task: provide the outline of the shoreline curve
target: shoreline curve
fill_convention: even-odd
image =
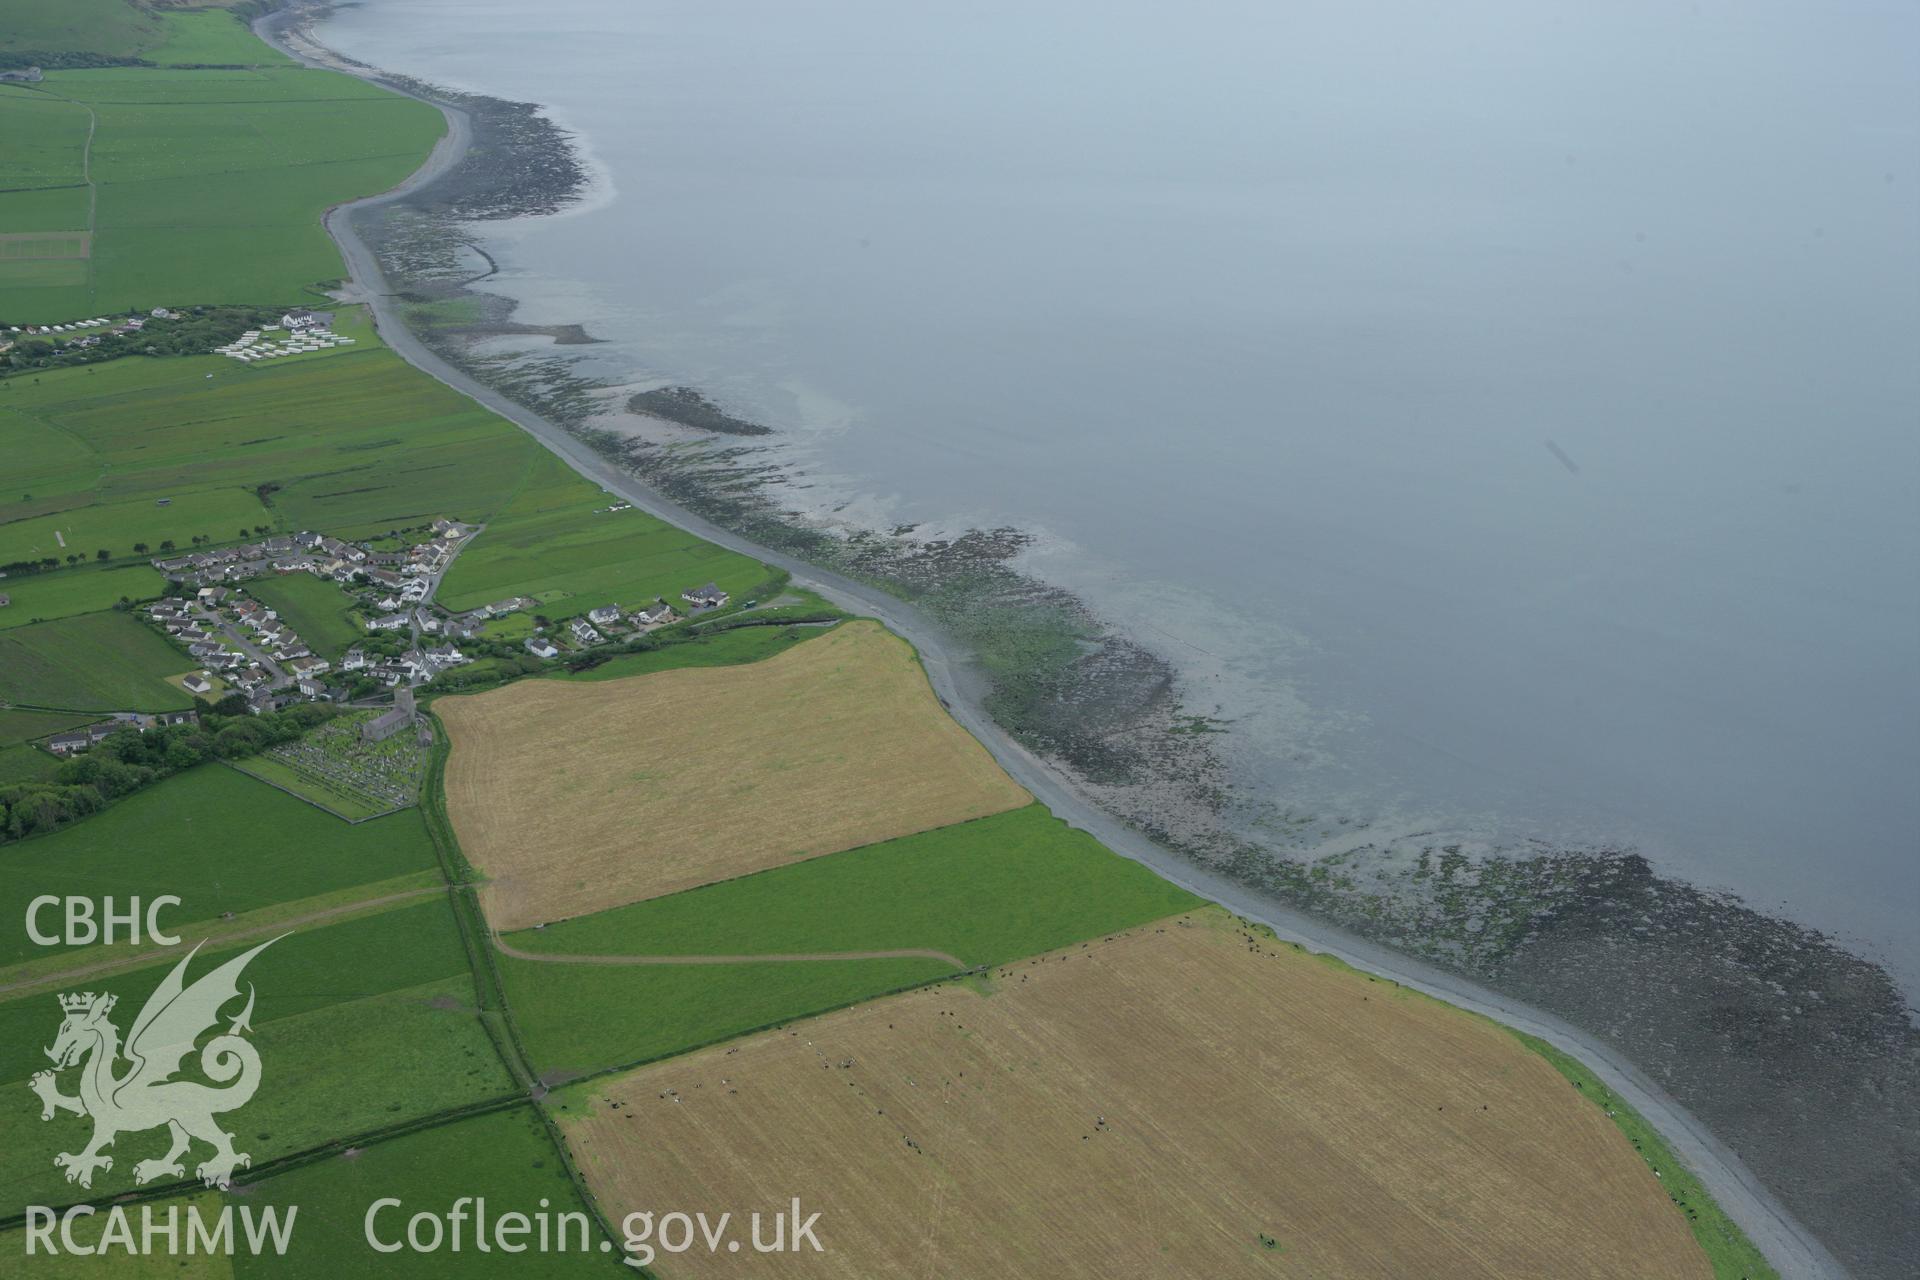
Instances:
[[[525,430],[584,478],[656,517],[707,540],[790,572],[794,581],[857,613],[873,617],[916,647],[935,691],[950,714],[989,751],[1008,773],[1062,820],[1187,891],[1273,930],[1282,941],[1294,942],[1539,1039],[1579,1059],[1653,1126],[1783,1277],[1843,1280],[1850,1274],[1813,1234],[1798,1222],[1730,1148],[1635,1066],[1557,1016],[1520,1004],[1448,971],[1409,957],[1297,911],[1246,886],[1200,867],[1118,822],[992,721],[982,706],[983,683],[968,654],[909,604],[796,557],[760,546],[681,507],[600,456],[560,427],[471,377],[424,346],[401,319],[379,263],[350,224],[354,212],[394,203],[431,185],[457,165],[472,142],[468,113],[395,84],[373,69],[341,59],[322,61],[285,38],[300,16],[296,9],[278,8],[253,20],[255,34],[302,64],[350,74],[440,110],[449,128],[418,170],[386,192],[335,205],[322,219],[347,268],[340,301],[368,306],[377,333],[404,361]]]

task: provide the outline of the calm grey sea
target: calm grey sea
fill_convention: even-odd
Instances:
[[[1639,846],[1662,868],[1836,933],[1920,987],[1920,677],[1920,9],[1909,3],[1318,0],[1200,3],[835,0],[366,0],[338,9],[319,34],[350,56],[460,88],[545,104],[585,145],[602,176],[597,198],[566,216],[481,229],[526,322],[587,324],[595,372],[621,381],[688,383],[781,430],[774,454],[812,477],[809,500],[872,525],[1010,523],[1040,535],[1028,567],[1072,587],[1181,667],[1192,709],[1222,715],[1246,795],[1282,810],[1343,814],[1371,827]]]

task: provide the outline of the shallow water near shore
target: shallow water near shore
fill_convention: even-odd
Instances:
[[[487,225],[480,236],[523,325],[585,325],[584,370],[622,385],[689,385],[774,432],[755,458],[806,476],[781,498],[810,516],[880,527],[1016,527],[1035,536],[1021,566],[1071,588],[1179,669],[1185,710],[1218,718],[1244,824],[1313,857],[1368,834],[1437,833],[1473,848],[1526,843],[1640,849],[1658,868],[1824,930],[1918,984],[1915,723],[1916,367],[1901,355],[1920,328],[1915,147],[1914,15],[1875,8],[1611,6],[1605,14],[1500,4],[1440,17],[1417,6],[1203,7],[1174,20],[1155,6],[809,7],[556,0],[535,24],[506,0],[373,0],[337,9],[316,33],[347,55],[459,88],[537,102],[577,135],[602,171],[596,199],[560,217]]]

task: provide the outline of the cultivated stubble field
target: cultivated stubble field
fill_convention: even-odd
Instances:
[[[465,855],[488,877],[482,898],[492,925],[504,931],[587,914],[800,860],[1024,806],[1031,799],[939,705],[911,648],[876,623],[859,620],[762,662],[734,667],[675,670],[608,682],[523,681],[485,694],[442,699],[434,705],[452,737],[445,783],[448,810]]]
[[[807,1212],[819,1211],[823,1254],[690,1253],[669,1259],[671,1275],[992,1276],[1276,1276],[1299,1277],[1708,1277],[1708,1263],[1658,1182],[1615,1126],[1546,1062],[1496,1026],[1247,932],[1216,908],[994,971],[991,995],[958,983],[912,992],[580,1087],[563,1124],[592,1186],[614,1218],[636,1209],[761,1210],[799,1195]]]

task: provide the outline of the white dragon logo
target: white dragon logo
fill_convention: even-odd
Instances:
[[[67,1180],[89,1188],[97,1169],[112,1170],[112,1158],[101,1153],[120,1133],[168,1126],[172,1145],[164,1157],[139,1161],[133,1168],[137,1184],[185,1174],[180,1161],[194,1138],[214,1146],[214,1154],[195,1170],[207,1187],[227,1188],[236,1169],[250,1166],[250,1155],[234,1151],[231,1135],[215,1124],[215,1113],[237,1109],[252,1099],[260,1080],[260,1058],[245,1038],[254,1004],[253,987],[248,985],[247,1004],[224,1034],[216,1035],[200,1050],[199,1069],[223,1088],[173,1078],[203,1032],[217,1023],[221,1007],[239,995],[238,978],[245,966],[277,938],[257,946],[186,986],[183,976],[199,945],[175,966],[142,1007],[122,1048],[117,1027],[108,1019],[117,999],[109,994],[72,993],[59,996],[64,1018],[54,1045],[45,1051],[56,1067],[36,1073],[29,1085],[41,1100],[43,1122],[62,1110],[94,1119],[93,1137],[81,1152],[56,1154],[53,1164],[65,1170]],[[83,1063],[77,1097],[59,1093],[55,1073]],[[114,1070],[121,1057],[132,1065],[121,1075]]]

